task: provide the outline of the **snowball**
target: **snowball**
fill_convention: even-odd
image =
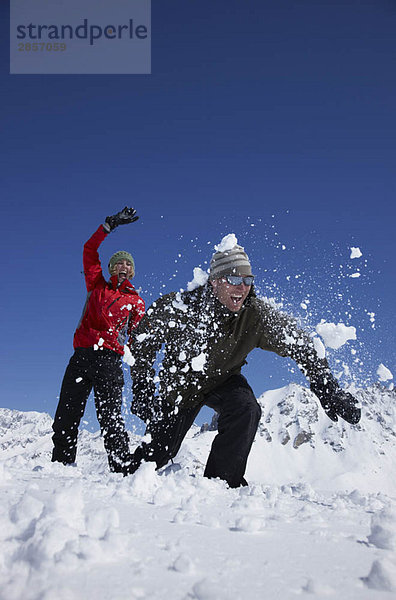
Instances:
[[[192,359],[191,362],[191,366],[194,371],[203,371],[205,363],[206,363],[206,353],[202,353]]]
[[[142,343],[146,338],[148,334],[147,333],[143,333],[141,334],[140,334],[136,336],[136,340],[140,343]]]
[[[372,544],[378,548],[396,551],[396,511],[389,508],[387,508],[372,516],[371,521],[371,531],[367,538],[370,544]]]
[[[320,581],[312,579],[308,579],[306,584],[301,589],[309,594],[314,594],[320,595],[329,596],[334,594],[334,589]]]
[[[123,361],[131,367],[135,364],[135,359],[132,354],[128,346],[126,345],[124,345],[124,350]]]
[[[265,528],[265,522],[260,518],[248,515],[244,515],[236,520],[234,530],[239,531],[251,533],[258,532]]]
[[[205,285],[208,279],[208,274],[199,267],[195,267],[193,270],[193,280],[189,282],[188,281],[187,287],[188,291],[192,291],[197,288],[201,286]]]
[[[316,327],[316,331],[323,339],[326,346],[335,349],[337,349],[344,345],[349,340],[356,340],[356,328],[352,326],[346,326],[342,323],[335,324],[326,322],[322,319],[320,323]]]
[[[131,311],[133,307],[132,306],[131,304],[125,304],[127,305],[123,305],[121,308],[121,310],[126,309],[129,311]]]
[[[27,526],[28,523],[34,519],[38,519],[43,510],[44,504],[40,500],[35,498],[26,490],[21,499],[11,508],[10,513],[10,517],[12,522],[17,523]]]
[[[351,259],[360,258],[362,255],[362,253],[359,247],[352,247],[350,248],[351,252],[350,257]]]
[[[318,358],[323,359],[324,359],[326,355],[325,351],[325,347],[321,340],[317,337],[315,337],[314,339],[313,337],[313,342],[314,348],[317,354]]]
[[[349,276],[352,278],[358,278],[362,275],[358,272],[354,273]]]
[[[175,298],[172,302],[172,306],[177,309],[183,311],[181,312],[186,312],[187,310],[187,306],[182,300],[182,298],[180,292],[177,292]]]
[[[97,539],[104,538],[108,532],[110,528],[118,528],[120,521],[118,511],[113,507],[105,508],[96,510],[88,513],[85,518],[86,529],[88,536]]]
[[[381,363],[378,368],[377,370],[377,374],[379,378],[380,381],[386,381],[392,379],[393,379],[393,375],[391,371]]]
[[[217,581],[215,581],[208,579],[204,579],[197,582],[193,585],[192,593],[194,594],[192,597],[198,600],[223,600],[227,595],[224,591],[221,584]]]
[[[155,492],[158,487],[158,477],[156,471],[156,467],[155,463],[150,462],[148,463],[143,463],[133,476],[129,478],[128,484],[130,493],[134,496],[139,497],[146,498]]]
[[[171,568],[176,571],[182,573],[187,573],[191,571],[192,567],[192,562],[190,558],[187,554],[180,554],[176,559],[173,564]]]
[[[225,252],[225,251],[233,249],[238,243],[238,241],[234,233],[232,233],[223,237],[221,243],[217,245],[214,246],[214,249],[218,252]]]
[[[367,578],[363,578],[363,580],[370,589],[374,589],[382,591],[392,592],[396,591],[396,571],[394,562],[386,558],[380,560],[375,560],[372,565],[371,570]]]

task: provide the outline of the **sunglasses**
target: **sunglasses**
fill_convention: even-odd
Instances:
[[[230,285],[237,286],[242,284],[243,282],[245,286],[250,286],[252,285],[254,280],[254,276],[244,276],[246,277],[231,275],[227,275],[223,277]]]

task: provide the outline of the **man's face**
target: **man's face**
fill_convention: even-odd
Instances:
[[[113,269],[113,274],[118,277],[118,282],[121,283],[126,279],[130,279],[133,275],[133,267],[131,262],[126,260],[121,260],[116,263]]]
[[[226,308],[232,312],[237,312],[241,309],[243,304],[251,289],[251,285],[245,285],[243,282],[238,285],[230,285],[225,278],[220,278],[209,281],[212,285],[214,295]]]

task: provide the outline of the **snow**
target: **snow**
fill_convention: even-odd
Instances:
[[[391,371],[383,364],[381,363],[378,368],[377,370],[377,374],[380,381],[384,381],[383,382],[388,380],[393,379],[393,375]]]
[[[173,300],[172,305],[175,308],[182,311],[182,312],[186,312],[187,311],[187,307],[183,301],[182,300],[181,294],[179,291],[177,294],[176,292],[175,300]],[[198,287],[200,284],[196,281],[197,285],[194,287]],[[201,277],[197,274],[197,280]],[[193,281],[195,280],[195,272],[194,275],[194,279]],[[203,283],[206,283],[206,279],[205,282]],[[194,282],[189,283],[191,284]]]
[[[318,357],[321,359],[325,358],[326,354],[325,349],[325,347],[322,342],[318,337],[314,337],[313,340],[313,345]]]
[[[374,561],[369,574],[367,578],[363,578],[367,585],[370,589],[390,592],[396,592],[396,560],[390,560],[386,558],[382,560],[376,560]]]
[[[356,328],[352,326],[347,326],[342,323],[335,324],[333,323],[329,323],[322,319],[320,323],[316,327],[316,331],[323,339],[326,346],[335,349],[337,349],[344,345],[349,340],[356,340]]]
[[[197,600],[326,598],[331,597],[346,600],[376,600],[393,597],[396,590],[396,482],[393,476],[396,453],[396,394],[379,385],[357,393],[363,407],[363,418],[358,426],[330,422],[309,390],[294,384],[267,392],[259,399],[263,414],[246,470],[249,487],[230,490],[223,481],[204,479],[203,468],[216,432],[192,427],[174,463],[156,472],[153,463],[143,464],[132,477],[109,473],[101,435],[81,430],[75,468],[51,462],[51,416],[41,413],[0,409],[0,600],[84,600],[90,596],[100,600]],[[143,439],[130,432],[131,449]]]
[[[138,334],[136,337],[137,341],[140,343],[142,343],[146,338],[148,334],[146,333],[141,333],[143,334]]]
[[[368,542],[379,548],[396,551],[396,511],[391,509],[387,508],[372,516],[371,523],[371,532],[368,537]]]
[[[193,270],[193,280],[189,282],[188,281],[187,288],[188,291],[192,291],[198,287],[205,285],[208,279],[208,274],[199,267],[195,267]]]
[[[359,247],[351,247],[350,250],[351,250],[350,259],[354,259],[359,258],[362,256],[362,253]]]
[[[124,349],[123,360],[128,366],[132,367],[135,363],[135,359],[131,352],[130,348],[126,345],[124,345]]]
[[[202,352],[197,356],[192,358],[191,362],[191,366],[193,371],[203,371],[207,359],[207,355],[203,352]]]
[[[223,237],[220,243],[220,244],[214,246],[215,251],[218,252],[224,252],[228,250],[232,250],[237,244],[238,246],[238,242],[237,238],[234,233],[230,233]]]

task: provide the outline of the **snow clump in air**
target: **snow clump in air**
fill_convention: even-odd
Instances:
[[[206,354],[202,352],[197,356],[191,359],[191,366],[194,372],[195,371],[202,371],[204,370],[204,366],[206,362]]]
[[[362,253],[359,247],[351,247],[350,250],[351,250],[350,259],[360,258],[362,255]]]
[[[320,323],[316,327],[316,331],[322,338],[326,346],[335,349],[337,349],[344,345],[349,340],[356,340],[356,328],[352,326],[346,326],[342,323],[335,324],[333,323],[327,323],[323,318]]]
[[[384,382],[388,380],[393,379],[393,375],[391,371],[383,364],[381,363],[378,368],[377,370],[377,374],[379,378],[379,380]]]
[[[233,249],[238,243],[238,241],[234,233],[232,233],[223,237],[221,243],[217,245],[214,246],[214,249],[218,252],[225,252],[225,251]]]
[[[324,344],[322,342],[319,337],[314,336],[313,341],[314,348],[317,354],[318,358],[323,359],[324,359],[326,355],[325,348]]]
[[[195,267],[193,270],[193,280],[189,282],[188,281],[187,288],[188,291],[192,291],[197,288],[201,286],[205,285],[208,279],[208,274],[199,267]]]
[[[193,270],[193,280],[187,283],[187,290],[191,291],[206,284],[209,276],[207,272],[203,271],[200,267],[195,267]],[[225,252],[228,250],[232,250],[238,243],[237,238],[233,232],[223,237],[220,244],[214,246],[215,252]]]
[[[126,345],[124,345],[124,351],[123,360],[125,363],[131,367],[135,364],[135,359],[132,354],[129,347]]]

